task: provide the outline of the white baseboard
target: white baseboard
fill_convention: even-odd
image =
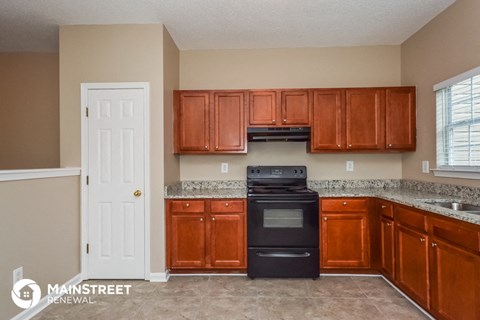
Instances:
[[[150,277],[149,278],[150,282],[167,282],[170,276],[170,274],[168,270],[166,272],[160,273],[150,273]]]
[[[30,319],[39,313],[49,305],[49,301],[52,301],[54,298],[62,296],[63,294],[52,293],[48,294],[41,299],[37,305],[29,309],[27,309],[18,314],[10,320],[26,320]],[[82,275],[78,274],[62,285],[67,286],[74,286],[82,282]]]

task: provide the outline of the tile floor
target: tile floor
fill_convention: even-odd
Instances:
[[[34,320],[87,319],[110,319],[119,320],[123,319],[214,320],[220,319],[237,320],[277,320],[286,319],[305,320],[312,319],[333,320],[352,319],[358,320],[365,319],[371,320],[384,319],[398,320],[409,319],[429,319],[380,277],[351,277],[323,276],[317,280],[301,279],[258,279],[252,280],[242,276],[214,276],[208,277],[174,276],[166,283],[154,283],[143,281],[87,281],[93,284],[132,284],[129,296],[90,296],[91,304],[52,304],[35,317]]]

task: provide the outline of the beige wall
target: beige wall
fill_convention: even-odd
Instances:
[[[421,174],[421,160],[429,160],[431,168],[435,168],[436,160],[435,97],[433,90],[433,85],[480,65],[480,20],[478,16],[480,9],[480,0],[457,0],[454,4],[434,19],[409,39],[402,44],[402,85],[417,85],[417,152],[403,155],[403,178],[473,186],[478,186],[478,180],[437,178],[430,174]]]
[[[80,217],[79,208],[80,200],[79,177],[56,178],[0,182],[0,250],[1,254],[0,263],[0,319],[9,319],[24,310],[15,306],[10,296],[13,283],[13,270],[21,266],[24,268],[24,278],[34,279],[40,286],[44,297],[47,288],[47,284],[64,283],[80,273]]]
[[[149,25],[99,25],[77,26],[61,26],[59,35],[60,71],[60,151],[62,166],[80,166],[80,128],[81,124],[80,113],[80,84],[94,82],[150,82],[150,149],[151,223],[152,227],[151,236],[151,272],[161,272],[165,271],[164,246],[164,238],[162,232],[157,232],[157,228],[161,229],[164,224],[164,201],[163,197],[164,181],[164,168],[163,91],[163,25],[159,24]]]
[[[164,144],[164,181],[166,185],[176,182],[180,180],[180,168],[179,157],[173,154],[173,90],[177,90],[179,87],[179,51],[175,43],[168,32],[168,30],[164,27],[163,48],[164,52],[163,56],[164,80]]]
[[[370,46],[364,47],[312,48],[247,50],[229,50],[181,51],[180,56],[180,89],[223,89],[268,88],[335,87],[386,86],[400,85],[401,76],[400,67],[400,46]],[[305,152],[305,143],[248,143],[248,155],[224,156],[219,155],[205,156],[180,156],[181,180],[209,180],[222,179],[245,180],[246,165],[289,164],[307,165],[310,179],[353,179],[376,178],[402,178],[401,154],[358,154],[310,155]],[[355,160],[355,169],[354,173],[345,171],[345,160]],[[230,174],[220,174],[221,162],[228,162],[230,166]]]
[[[54,168],[59,166],[59,96],[58,53],[0,53],[0,169]]]

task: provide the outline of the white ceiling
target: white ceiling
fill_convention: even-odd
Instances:
[[[210,49],[282,48],[289,47],[318,47],[372,45],[399,45],[456,0],[0,0],[0,51],[58,51],[58,26],[76,24],[129,24],[164,23],[181,50]]]

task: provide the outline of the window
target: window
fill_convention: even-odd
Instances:
[[[435,175],[440,176],[471,178],[476,178],[480,179],[480,67],[466,73],[446,81],[445,81],[433,87],[436,92],[437,124],[437,170],[434,170]]]

